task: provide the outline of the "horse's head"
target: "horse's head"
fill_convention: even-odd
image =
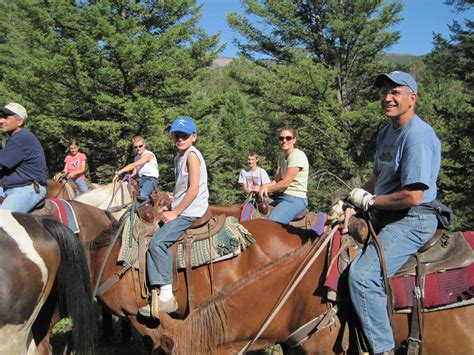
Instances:
[[[160,346],[162,351],[166,354],[176,354],[175,343],[173,339],[169,336],[164,334],[165,335],[161,335],[160,340]]]
[[[162,211],[166,209],[171,211],[171,198],[170,194],[164,191],[158,190],[160,189],[156,189],[151,193],[150,198],[151,203],[155,208],[156,209]]]

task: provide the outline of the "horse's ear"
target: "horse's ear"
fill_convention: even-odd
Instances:
[[[168,354],[172,354],[175,346],[174,342],[172,338],[166,335],[162,335],[160,338],[160,344],[161,348],[164,352]]]

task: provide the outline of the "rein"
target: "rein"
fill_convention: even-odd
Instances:
[[[62,186],[61,187],[54,197],[54,198],[58,198],[58,196],[64,191],[62,190],[66,190],[66,194],[68,195],[70,200],[74,199],[74,196],[71,196],[68,189],[67,190],[67,186],[66,186],[70,179],[71,178],[66,178],[65,180],[64,178],[60,180],[62,181],[57,181],[60,182]]]
[[[366,220],[369,228],[369,232],[374,241],[374,244],[378,253],[381,267],[384,284],[385,291],[387,295],[387,308],[388,316],[392,330],[394,338],[395,339],[394,327],[392,314],[393,310],[393,299],[392,290],[390,286],[389,279],[387,275],[386,264],[385,256],[383,248],[373,226],[370,216],[366,212],[365,214]]]
[[[125,199],[124,192],[123,181],[120,181],[118,185],[117,189],[115,189],[117,182],[114,182],[113,191],[110,201],[107,206],[106,210],[112,212],[118,212],[127,207],[129,205],[125,203],[124,204]],[[121,203],[120,205],[111,207],[115,197],[119,190],[120,190],[121,196]],[[130,182],[129,185],[130,187]]]
[[[104,274],[105,266],[116,243],[119,238],[122,234],[123,229],[125,226],[125,217],[121,221],[120,226],[115,234],[114,238],[111,243],[110,243],[101,266],[95,283],[94,290],[92,293],[92,301],[99,293],[99,296],[103,294],[109,287],[113,285],[113,282],[109,282],[110,279],[105,282],[100,288],[100,294],[99,291],[99,284],[103,274]],[[129,269],[131,265],[127,265],[119,272],[113,274],[112,278],[116,279],[116,276],[120,277]]]
[[[296,271],[285,289],[280,296],[271,312],[254,337],[250,340],[247,343],[238,354],[241,355],[245,354],[249,349],[258,339],[270,324],[280,310],[306,274],[317,258],[319,257],[323,250],[331,240],[335,233],[339,227],[337,223],[332,229],[330,233],[325,236],[323,236],[316,242],[312,246],[305,258]]]

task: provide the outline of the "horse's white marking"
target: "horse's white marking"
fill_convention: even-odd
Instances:
[[[33,242],[23,226],[19,224],[17,220],[12,215],[10,211],[0,210],[0,226],[16,243],[20,251],[37,265],[41,271],[42,283],[43,286],[41,291],[38,295],[38,300],[35,309],[27,320],[22,324],[12,324],[6,325],[0,328],[0,354],[37,354],[37,349],[32,336],[31,327],[45,301],[40,299],[42,298],[46,285],[48,274],[47,266],[44,261],[34,248]]]
[[[32,240],[23,226],[19,224],[17,220],[12,216],[11,211],[4,210],[0,210],[0,227],[4,229],[9,235],[17,244],[21,252],[24,254],[38,266],[41,272],[43,284],[46,284],[48,275],[48,271],[46,265],[44,261],[35,249]]]
[[[17,355],[18,354],[34,354],[36,350],[36,345],[34,351],[28,349],[32,347],[28,340],[30,332],[31,322],[27,320],[24,324],[10,325],[6,325],[0,329],[0,352],[2,355],[5,354]]]

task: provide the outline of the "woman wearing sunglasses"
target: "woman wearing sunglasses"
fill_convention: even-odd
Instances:
[[[297,139],[295,130],[293,128],[286,127],[279,129],[279,138],[280,146],[282,151],[279,158],[277,172],[274,180],[267,184],[262,185],[259,193],[263,196],[267,196],[269,192],[283,192],[270,204],[275,207],[267,218],[271,220],[282,223],[288,223],[296,216],[308,207],[307,190],[309,166],[308,160],[305,153],[299,149],[295,147]]]
[[[146,149],[145,139],[139,135],[132,138],[132,145],[136,155],[133,163],[127,165],[116,172],[112,182],[117,181],[120,175],[127,172],[132,171],[131,177],[137,176],[137,180],[140,190],[140,195],[137,197],[141,200],[146,200],[153,190],[156,185],[157,185],[159,173],[157,160],[153,152]]]

